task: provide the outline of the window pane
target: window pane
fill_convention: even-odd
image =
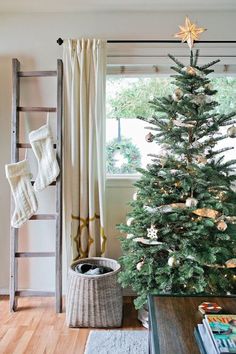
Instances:
[[[151,144],[149,140],[152,140],[151,130],[148,124],[137,118],[138,116],[149,117],[155,114],[149,101],[154,97],[162,97],[170,94],[171,95],[176,87],[171,82],[171,77],[107,77],[107,106],[106,141],[107,163],[107,174],[137,174],[136,168],[141,167],[145,168],[152,158],[147,154],[159,154],[161,147],[155,143]],[[220,113],[227,113],[236,110],[236,77],[214,77],[212,79],[212,84],[218,92],[214,98],[221,104],[215,109]]]

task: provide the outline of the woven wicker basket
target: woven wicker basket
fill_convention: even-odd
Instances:
[[[69,270],[66,313],[66,321],[68,326],[73,327],[120,327],[122,322],[122,313],[123,301],[121,288],[117,281],[117,275],[121,268],[117,261],[105,258],[93,257],[95,258],[85,258],[75,262],[71,266]],[[73,270],[75,266],[80,263],[88,263],[104,266],[111,267],[114,271],[101,275],[94,276],[81,274]]]

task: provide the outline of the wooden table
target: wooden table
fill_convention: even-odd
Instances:
[[[152,354],[199,354],[199,350],[194,337],[194,328],[197,324],[202,322],[202,316],[198,309],[198,305],[205,301],[210,302],[215,302],[223,308],[223,313],[227,313],[236,314],[236,296],[215,297],[209,296],[204,297],[196,296],[180,296],[162,295],[154,296],[150,295],[148,299],[149,309],[149,352]]]

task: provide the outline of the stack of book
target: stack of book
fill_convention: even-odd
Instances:
[[[202,354],[215,354],[236,353],[236,315],[229,315],[213,314],[211,315],[205,315],[203,319],[202,324],[198,324],[194,331],[194,333],[199,349]]]

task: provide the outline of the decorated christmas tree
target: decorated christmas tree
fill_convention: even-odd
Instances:
[[[171,68],[175,73],[172,77],[176,88],[171,96],[155,98],[150,102],[155,112],[151,118],[138,117],[150,124],[150,131],[146,138],[149,142],[158,144],[162,152],[152,156],[152,164],[147,165],[146,169],[138,169],[142,176],[136,183],[137,191],[131,204],[132,210],[128,216],[127,225],[119,225],[120,230],[128,235],[122,241],[123,256],[121,258],[123,269],[120,275],[120,281],[124,287],[131,286],[138,296],[134,303],[138,309],[147,301],[147,294],[231,294],[236,292],[236,194],[234,184],[236,180],[235,168],[236,160],[228,160],[224,153],[234,146],[219,148],[219,143],[228,138],[236,138],[236,130],[234,117],[236,112],[228,114],[218,114],[216,108],[218,104],[214,99],[216,92],[212,86],[209,75],[213,72],[212,67],[219,59],[202,66],[198,64],[199,52],[192,49],[194,41],[204,29],[195,27],[187,17],[185,25],[177,36],[188,42],[190,49],[190,61],[187,66],[169,54],[174,64]]]

